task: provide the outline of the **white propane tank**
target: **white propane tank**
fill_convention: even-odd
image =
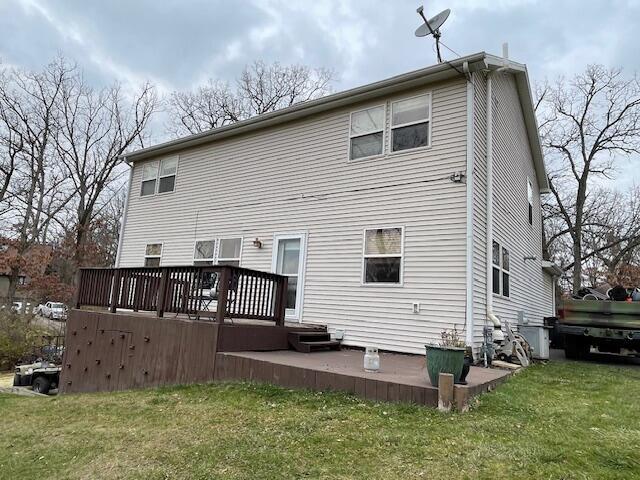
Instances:
[[[366,347],[364,358],[364,370],[367,372],[377,372],[380,367],[380,358],[378,352],[378,347]]]

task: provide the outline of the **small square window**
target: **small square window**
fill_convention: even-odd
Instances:
[[[154,243],[152,244],[147,244],[145,250],[144,267],[159,267],[161,259],[163,243]]]
[[[194,249],[194,265],[201,266],[208,265],[212,265],[214,260],[215,254],[215,240],[205,240],[201,241],[196,241]]]
[[[239,266],[240,262],[242,246],[242,238],[228,238],[220,240],[217,264],[222,265]]]

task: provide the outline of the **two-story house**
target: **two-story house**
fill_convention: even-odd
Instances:
[[[480,347],[490,314],[515,322],[524,318],[535,325],[554,312],[552,267],[542,259],[540,194],[548,189],[526,66],[480,52],[229,125],[127,154],[131,173],[117,261],[118,267],[225,263],[288,275],[287,317],[288,321],[328,325],[329,331],[344,330],[344,345],[375,346],[392,351],[422,353],[424,344],[438,340],[443,329],[457,328],[475,348]]]

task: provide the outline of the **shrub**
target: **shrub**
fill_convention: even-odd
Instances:
[[[7,370],[11,369],[24,357],[30,353],[32,349],[44,332],[41,328],[34,324],[32,315],[20,314],[9,311],[0,311],[0,370]]]

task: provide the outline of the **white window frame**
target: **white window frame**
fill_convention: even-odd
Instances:
[[[403,287],[404,283],[405,238],[405,226],[396,225],[392,226],[371,226],[363,228],[362,239],[362,251],[361,274],[361,286],[378,288],[383,287]],[[366,255],[366,232],[370,230],[379,230],[381,229],[401,229],[401,241],[400,264],[400,277],[398,283],[374,282],[366,282],[366,258],[397,258],[399,254],[388,254]]]
[[[528,208],[527,215],[528,215],[527,219],[529,224],[533,226],[533,203],[534,205],[533,198],[533,185],[529,177],[527,177],[527,196]]]
[[[221,261],[231,261],[238,260],[238,266],[242,266],[242,256],[244,241],[244,237],[240,236],[234,236],[232,237],[224,237],[217,239],[216,247],[215,252],[215,264],[217,265]],[[221,247],[221,242],[224,240],[240,240],[240,250],[238,258],[228,258],[220,257]]]
[[[177,187],[177,181],[178,171],[180,160],[180,156],[172,156],[160,159],[147,162],[141,165],[142,170],[142,174],[139,195],[142,198],[153,197],[158,195],[162,195],[171,194],[175,192]],[[145,195],[142,195],[142,188],[144,181],[144,166],[152,163],[158,164],[157,165],[154,193]],[[161,175],[162,167],[162,162],[168,160],[176,160],[176,169],[174,175]],[[175,177],[173,190],[165,192],[159,192],[160,180],[163,178],[171,177],[171,176]]]
[[[386,135],[387,111],[387,102],[381,104],[373,105],[357,110],[351,111],[349,116],[348,139],[348,162],[356,162],[369,159],[381,157],[385,155],[387,134]],[[351,130],[353,115],[359,113],[372,109],[383,107],[383,121],[382,128],[380,129],[369,131],[355,135],[352,135]],[[361,137],[381,132],[382,132],[382,140],[381,153],[353,159],[351,157],[351,151],[352,139]]]
[[[147,258],[158,258],[159,260],[159,266],[162,266],[162,257],[164,249],[164,247],[163,242],[157,241],[151,241],[145,244],[144,256],[143,265],[145,268],[146,266],[146,262]],[[160,254],[158,255],[147,255],[146,252],[147,246],[152,245],[157,245],[155,244],[159,244],[161,248],[160,249]],[[147,267],[148,268],[155,268],[153,267]]]
[[[507,248],[501,243],[495,240],[494,241],[498,246],[498,259],[499,263],[495,264],[493,261],[493,250],[492,253],[492,270],[497,269],[499,273],[498,285],[499,289],[499,293],[493,292],[493,274],[492,277],[491,289],[494,296],[498,296],[502,298],[509,299],[511,298],[512,285],[511,278],[511,270],[510,270],[512,259],[511,250]],[[506,272],[509,278],[509,295],[504,295],[504,289],[503,276]],[[503,264],[504,252],[505,250],[508,254],[509,258],[509,268],[505,269]]]
[[[193,248],[193,263],[198,262],[210,262],[211,266],[215,264],[216,255],[217,251],[217,238],[198,238],[194,241]],[[196,247],[198,242],[213,242],[214,246],[213,247],[213,256],[210,258],[195,258],[196,251]]]
[[[432,145],[432,91],[427,91],[413,96],[395,99],[390,102],[389,133],[389,154],[394,155],[417,151],[430,148]],[[429,114],[428,119],[415,121],[397,125],[393,125],[393,105],[400,102],[424,96],[428,97]],[[395,151],[393,149],[393,130],[404,127],[428,122],[428,145]]]

